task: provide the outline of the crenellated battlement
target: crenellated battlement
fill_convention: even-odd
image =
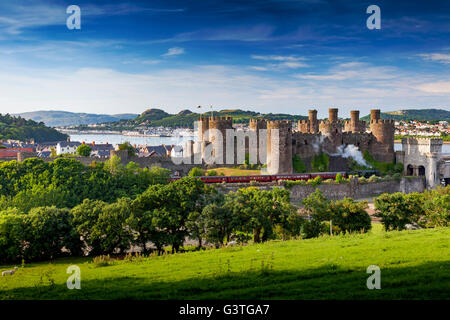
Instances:
[[[386,124],[393,125],[395,124],[395,120],[389,119],[373,119],[375,120],[370,120],[370,124]]]
[[[406,138],[402,138],[402,144],[407,144],[414,145],[412,144],[421,145],[442,145],[443,143],[443,139],[441,138],[426,138],[420,137],[422,138],[414,137],[404,137]]]
[[[228,116],[210,116],[209,119],[210,123],[212,121],[224,121],[229,122],[227,121],[232,121],[232,117]]]
[[[270,120],[268,121],[267,122],[267,127],[270,128],[292,128],[292,121],[288,120]]]

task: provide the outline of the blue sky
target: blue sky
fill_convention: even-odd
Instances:
[[[411,108],[450,108],[450,1],[263,0],[253,1],[222,1],[202,0],[170,1],[1,1],[0,7],[0,113],[14,113],[37,110],[61,110],[96,113],[139,113],[150,107],[160,108],[172,113],[185,109],[195,110],[197,105],[219,109],[240,108],[263,112],[282,112],[305,115],[310,107],[319,110],[319,116],[326,116],[329,107],[340,107],[342,117],[348,117],[350,109],[359,109],[364,115],[374,106],[385,111]],[[69,30],[66,26],[66,7],[76,3],[81,9],[81,30]],[[373,3],[381,8],[381,30],[369,30],[366,26],[366,8]]]

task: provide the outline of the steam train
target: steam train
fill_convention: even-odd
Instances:
[[[335,179],[339,173],[345,178],[351,175],[363,176],[367,178],[373,175],[379,175],[379,172],[376,170],[359,170],[361,171],[337,172],[330,172],[308,173],[304,173],[284,175],[257,175],[235,176],[199,176],[198,178],[207,183],[248,183],[252,181],[263,182],[270,182],[282,180],[306,180],[313,179],[320,176],[322,180],[331,179]],[[175,181],[182,178],[174,176],[170,180]]]

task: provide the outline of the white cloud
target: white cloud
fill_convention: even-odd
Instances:
[[[256,70],[263,71],[271,70],[275,71],[285,69],[294,69],[308,67],[309,65],[300,61],[307,60],[303,57],[299,57],[290,55],[289,56],[273,55],[252,55],[251,58],[257,60],[265,61],[270,62],[263,67],[252,67]],[[256,69],[255,68],[260,68]]]
[[[315,73],[301,74],[294,75],[296,78],[300,79],[320,81],[331,81],[354,80],[374,81],[392,79],[396,78],[398,74],[398,70],[392,67],[378,66],[373,66],[366,63],[354,62],[350,62],[348,63],[341,63],[320,74]]]
[[[158,106],[169,112],[174,113],[186,108],[194,109],[198,105],[213,105],[216,109],[236,107],[264,112],[279,112],[299,114],[306,114],[309,107],[313,106],[319,110],[319,116],[326,116],[328,106],[339,106],[341,116],[349,116],[348,111],[357,107],[364,114],[372,107],[378,106],[384,110],[395,110],[396,106],[422,107],[445,106],[450,99],[449,82],[434,82],[431,76],[414,79],[406,74],[400,74],[394,79],[383,78],[373,82],[359,78],[333,82],[312,82],[308,80],[285,77],[276,77],[272,74],[255,75],[247,69],[220,65],[210,65],[196,66],[189,69],[168,69],[137,73],[121,72],[109,69],[90,68],[72,69],[40,69],[3,67],[3,62],[0,66],[0,113],[11,113],[47,109],[61,109],[77,112],[106,113],[141,112],[150,106]]]
[[[425,83],[418,86],[416,88],[422,91],[427,93],[438,94],[449,94],[450,92],[450,81],[441,81],[439,82],[435,82]]]
[[[32,1],[6,1],[0,5],[0,26],[8,35],[17,35],[22,33],[26,29],[57,25],[65,26],[68,15],[66,12],[67,5],[61,4],[36,4]],[[121,3],[109,5],[80,5],[82,17],[88,17],[120,15],[125,15],[144,12],[148,14],[163,13],[176,13],[185,11],[185,9],[151,8],[147,8],[128,3]]]
[[[271,55],[252,55],[251,58],[259,60],[270,61],[294,61],[307,60],[303,57],[289,56]]]
[[[183,54],[185,52],[183,48],[177,47],[172,47],[174,48],[169,48],[167,53],[163,54],[163,56],[173,56]]]
[[[430,53],[432,54],[422,54],[418,55],[421,56],[424,60],[433,61],[434,61],[446,64],[450,64],[450,54],[434,53]]]
[[[253,70],[260,71],[268,71],[269,69],[269,68],[261,66],[251,66],[248,68]]]

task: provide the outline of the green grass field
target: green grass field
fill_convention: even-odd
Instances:
[[[14,275],[0,278],[0,299],[241,299],[450,299],[450,228],[441,228],[385,233],[377,223],[370,233],[318,238],[306,240],[278,241],[240,247],[233,247],[145,258],[135,262],[114,261],[112,265],[98,266],[86,258],[61,259],[53,262],[27,264]],[[66,268],[73,263],[81,268],[81,290],[68,290],[66,286]],[[368,275],[365,271],[370,264],[381,267],[381,290],[370,290],[365,286]],[[1,270],[9,269],[13,266],[1,266]]]
[[[228,168],[225,167],[221,168],[216,168],[212,170],[216,171],[219,175],[223,173],[226,176],[233,176],[252,175],[259,175],[261,174],[260,170],[243,169],[235,168]]]

